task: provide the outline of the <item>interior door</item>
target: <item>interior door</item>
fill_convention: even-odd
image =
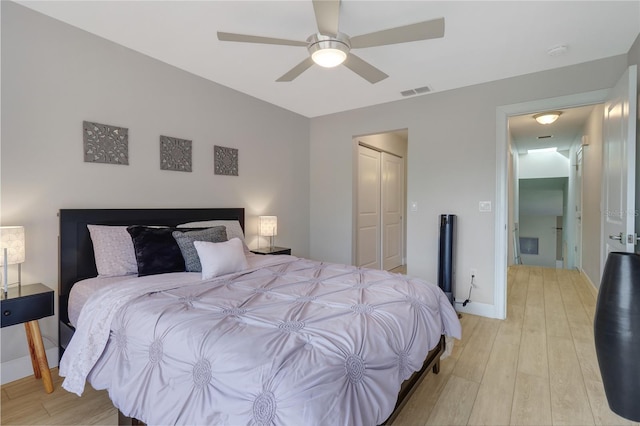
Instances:
[[[383,152],[381,156],[382,166],[382,230],[383,234],[382,249],[383,247],[382,256],[383,269],[390,270],[402,265],[403,255],[402,251],[403,245],[403,210],[404,202],[403,198],[404,190],[404,163],[402,158],[389,153]]]
[[[379,152],[359,144],[358,149],[358,166],[357,215],[357,266],[380,269],[380,255],[381,251],[380,224],[381,217],[380,213],[381,201],[381,156]]]
[[[634,232],[635,214],[636,113],[637,107],[636,93],[637,89],[637,66],[633,65],[627,69],[616,85],[611,91],[605,103],[605,113],[603,128],[603,231],[602,270],[609,252],[614,251],[633,252],[636,240]]]
[[[583,148],[581,147],[576,154],[576,169],[575,210],[575,246],[574,250],[575,254],[575,266],[581,270],[582,270],[582,209],[583,179],[582,175],[583,171]]]

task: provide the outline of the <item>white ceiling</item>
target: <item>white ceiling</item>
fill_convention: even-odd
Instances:
[[[445,38],[357,50],[357,55],[391,76],[373,86],[343,66],[333,69],[323,69],[315,65],[291,83],[278,83],[274,81],[307,56],[306,48],[299,47],[223,42],[217,41],[216,32],[221,31],[298,40],[304,40],[317,30],[311,0],[277,1],[113,1],[18,1],[23,5],[202,77],[308,117],[313,117],[401,99],[400,91],[426,86],[437,92],[627,53],[640,30],[640,1],[370,1],[344,0],[341,5],[340,31],[352,36],[441,17],[445,18]],[[566,54],[553,57],[546,54],[549,48],[563,44],[569,46]]]
[[[573,143],[581,139],[586,122],[594,107],[593,105],[557,110],[563,113],[555,122],[547,125],[542,125],[536,122],[532,114],[510,117],[509,120],[509,127],[512,138],[512,142],[520,154],[524,154],[530,149],[537,149],[555,147],[560,151],[568,150]],[[549,138],[544,136],[552,136]]]

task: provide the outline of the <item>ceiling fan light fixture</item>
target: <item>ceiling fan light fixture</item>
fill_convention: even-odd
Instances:
[[[314,34],[307,40],[309,43],[308,49],[312,59],[316,64],[326,68],[330,68],[335,67],[341,64],[346,60],[350,47],[348,42],[348,38],[345,34],[338,33],[335,38],[318,34]]]
[[[311,57],[316,64],[326,68],[330,68],[335,67],[343,63],[347,57],[346,53],[341,50],[337,49],[327,48],[323,48],[325,49],[320,49],[312,53]]]
[[[545,125],[550,124],[556,121],[562,113],[561,111],[550,111],[541,113],[539,113],[532,116],[539,124],[541,124]]]

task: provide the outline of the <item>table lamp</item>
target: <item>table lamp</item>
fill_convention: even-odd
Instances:
[[[274,249],[274,239],[273,237],[277,235],[277,216],[259,216],[259,235],[265,237],[270,237],[270,249]]]
[[[0,264],[3,268],[3,287],[6,298],[8,290],[8,265],[18,264],[18,284],[21,285],[21,265],[25,260],[25,234],[23,226],[0,226]]]

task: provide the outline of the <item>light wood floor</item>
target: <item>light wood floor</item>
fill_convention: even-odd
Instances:
[[[511,267],[508,276],[508,320],[502,321],[467,315],[462,316],[463,340],[456,341],[452,355],[441,362],[441,374],[428,376],[397,418],[394,425],[566,425],[627,425],[632,423],[616,415],[609,410],[604,393],[593,346],[593,318],[595,306],[595,290],[577,272],[524,266]],[[117,414],[104,391],[98,392],[87,386],[81,399],[61,389],[57,369],[52,369],[55,391],[51,394],[45,394],[39,381],[29,377],[1,386],[1,424],[87,425],[94,424],[117,425]]]

